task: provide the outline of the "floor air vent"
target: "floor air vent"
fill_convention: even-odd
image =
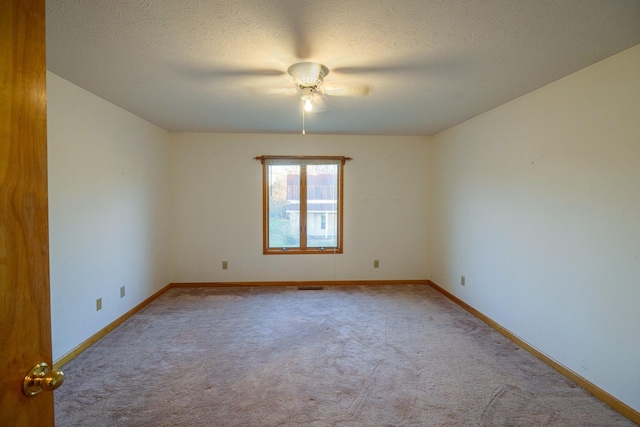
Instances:
[[[324,290],[324,287],[318,286],[303,286],[296,289],[301,290]]]

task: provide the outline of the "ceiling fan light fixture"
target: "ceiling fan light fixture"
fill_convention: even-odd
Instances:
[[[288,68],[288,72],[292,77],[296,85],[300,87],[316,87],[322,84],[325,76],[329,73],[329,69],[324,65],[312,62],[301,62],[292,65]]]
[[[313,107],[312,102],[314,90],[312,87],[304,87],[301,89],[302,93],[302,99],[304,106],[304,110],[308,112],[312,111]]]
[[[322,96],[326,95],[345,96],[364,96],[368,94],[370,90],[369,86],[364,84],[332,87],[328,90],[324,86],[324,78],[329,74],[329,69],[325,65],[313,62],[300,62],[290,66],[287,71],[291,77],[295,86],[294,91],[301,94],[301,100],[303,104],[302,113],[302,134],[306,135],[305,126],[305,113],[313,111],[313,101],[319,103],[321,112],[323,107]]]

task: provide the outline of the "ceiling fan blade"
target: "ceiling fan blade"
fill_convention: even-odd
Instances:
[[[316,93],[313,97],[312,101],[314,104],[313,111],[319,112],[323,112],[328,110],[329,109],[325,101],[321,95]]]
[[[281,70],[273,69],[225,69],[215,70],[215,69],[210,71],[213,76],[231,76],[229,77],[238,76],[280,76],[285,74],[285,72]]]
[[[387,64],[382,64],[367,66],[337,67],[331,70],[338,74],[375,74],[404,72],[405,73],[420,72],[424,71],[426,67],[435,67],[439,62],[434,58],[430,63],[426,63],[408,60]]]
[[[295,56],[300,59],[307,59],[311,57],[311,49],[310,44],[306,36],[304,35],[302,26],[298,24],[294,26],[293,30],[295,47],[294,48]]]
[[[192,79],[228,78],[237,77],[249,77],[272,76],[280,76],[286,74],[285,71],[276,69],[264,68],[252,68],[218,67],[214,65],[204,64],[191,64],[187,65],[177,66],[176,69],[179,73]]]
[[[460,68],[460,59],[455,57],[438,55],[433,54],[428,60],[420,60],[412,59],[391,63],[382,63],[370,65],[358,66],[335,67],[331,71],[337,74],[351,75],[362,74],[370,74],[401,73],[410,74],[423,74],[427,72],[431,74],[435,73],[439,74],[448,73]]]
[[[348,85],[339,85],[334,86],[330,85],[323,85],[323,93],[330,96],[356,97],[360,97],[368,95],[371,91],[371,86],[367,85],[357,84],[352,84]]]
[[[381,73],[398,71],[402,71],[406,68],[402,65],[398,65],[394,66],[391,65],[387,66],[372,66],[350,67],[341,67],[333,68],[332,71],[337,74],[358,74],[377,73]]]
[[[250,88],[251,92],[257,95],[282,96],[287,96],[297,94],[299,91],[297,87],[293,86],[289,87],[260,87]]]
[[[312,53],[311,44],[307,34],[308,34],[308,30],[309,14],[306,9],[309,7],[306,2],[290,2],[286,8],[286,12],[283,16],[289,26],[291,39],[293,43],[293,52],[296,58],[301,59],[307,59],[311,57]]]

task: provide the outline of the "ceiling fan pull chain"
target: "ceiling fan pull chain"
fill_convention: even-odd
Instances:
[[[306,135],[305,128],[305,110],[303,106],[302,111],[302,134],[303,136]]]

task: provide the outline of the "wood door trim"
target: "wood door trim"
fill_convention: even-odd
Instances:
[[[66,354],[59,359],[55,361],[53,365],[56,370],[61,368],[88,348],[131,317],[137,313],[164,293],[170,288],[170,284],[165,286],[124,314],[96,333]]]
[[[534,356],[580,386],[595,397],[635,423],[640,425],[640,413],[570,369],[551,358],[504,327],[500,324],[463,301],[435,283],[429,280],[429,285],[458,305],[484,322],[502,335],[509,339]]]

